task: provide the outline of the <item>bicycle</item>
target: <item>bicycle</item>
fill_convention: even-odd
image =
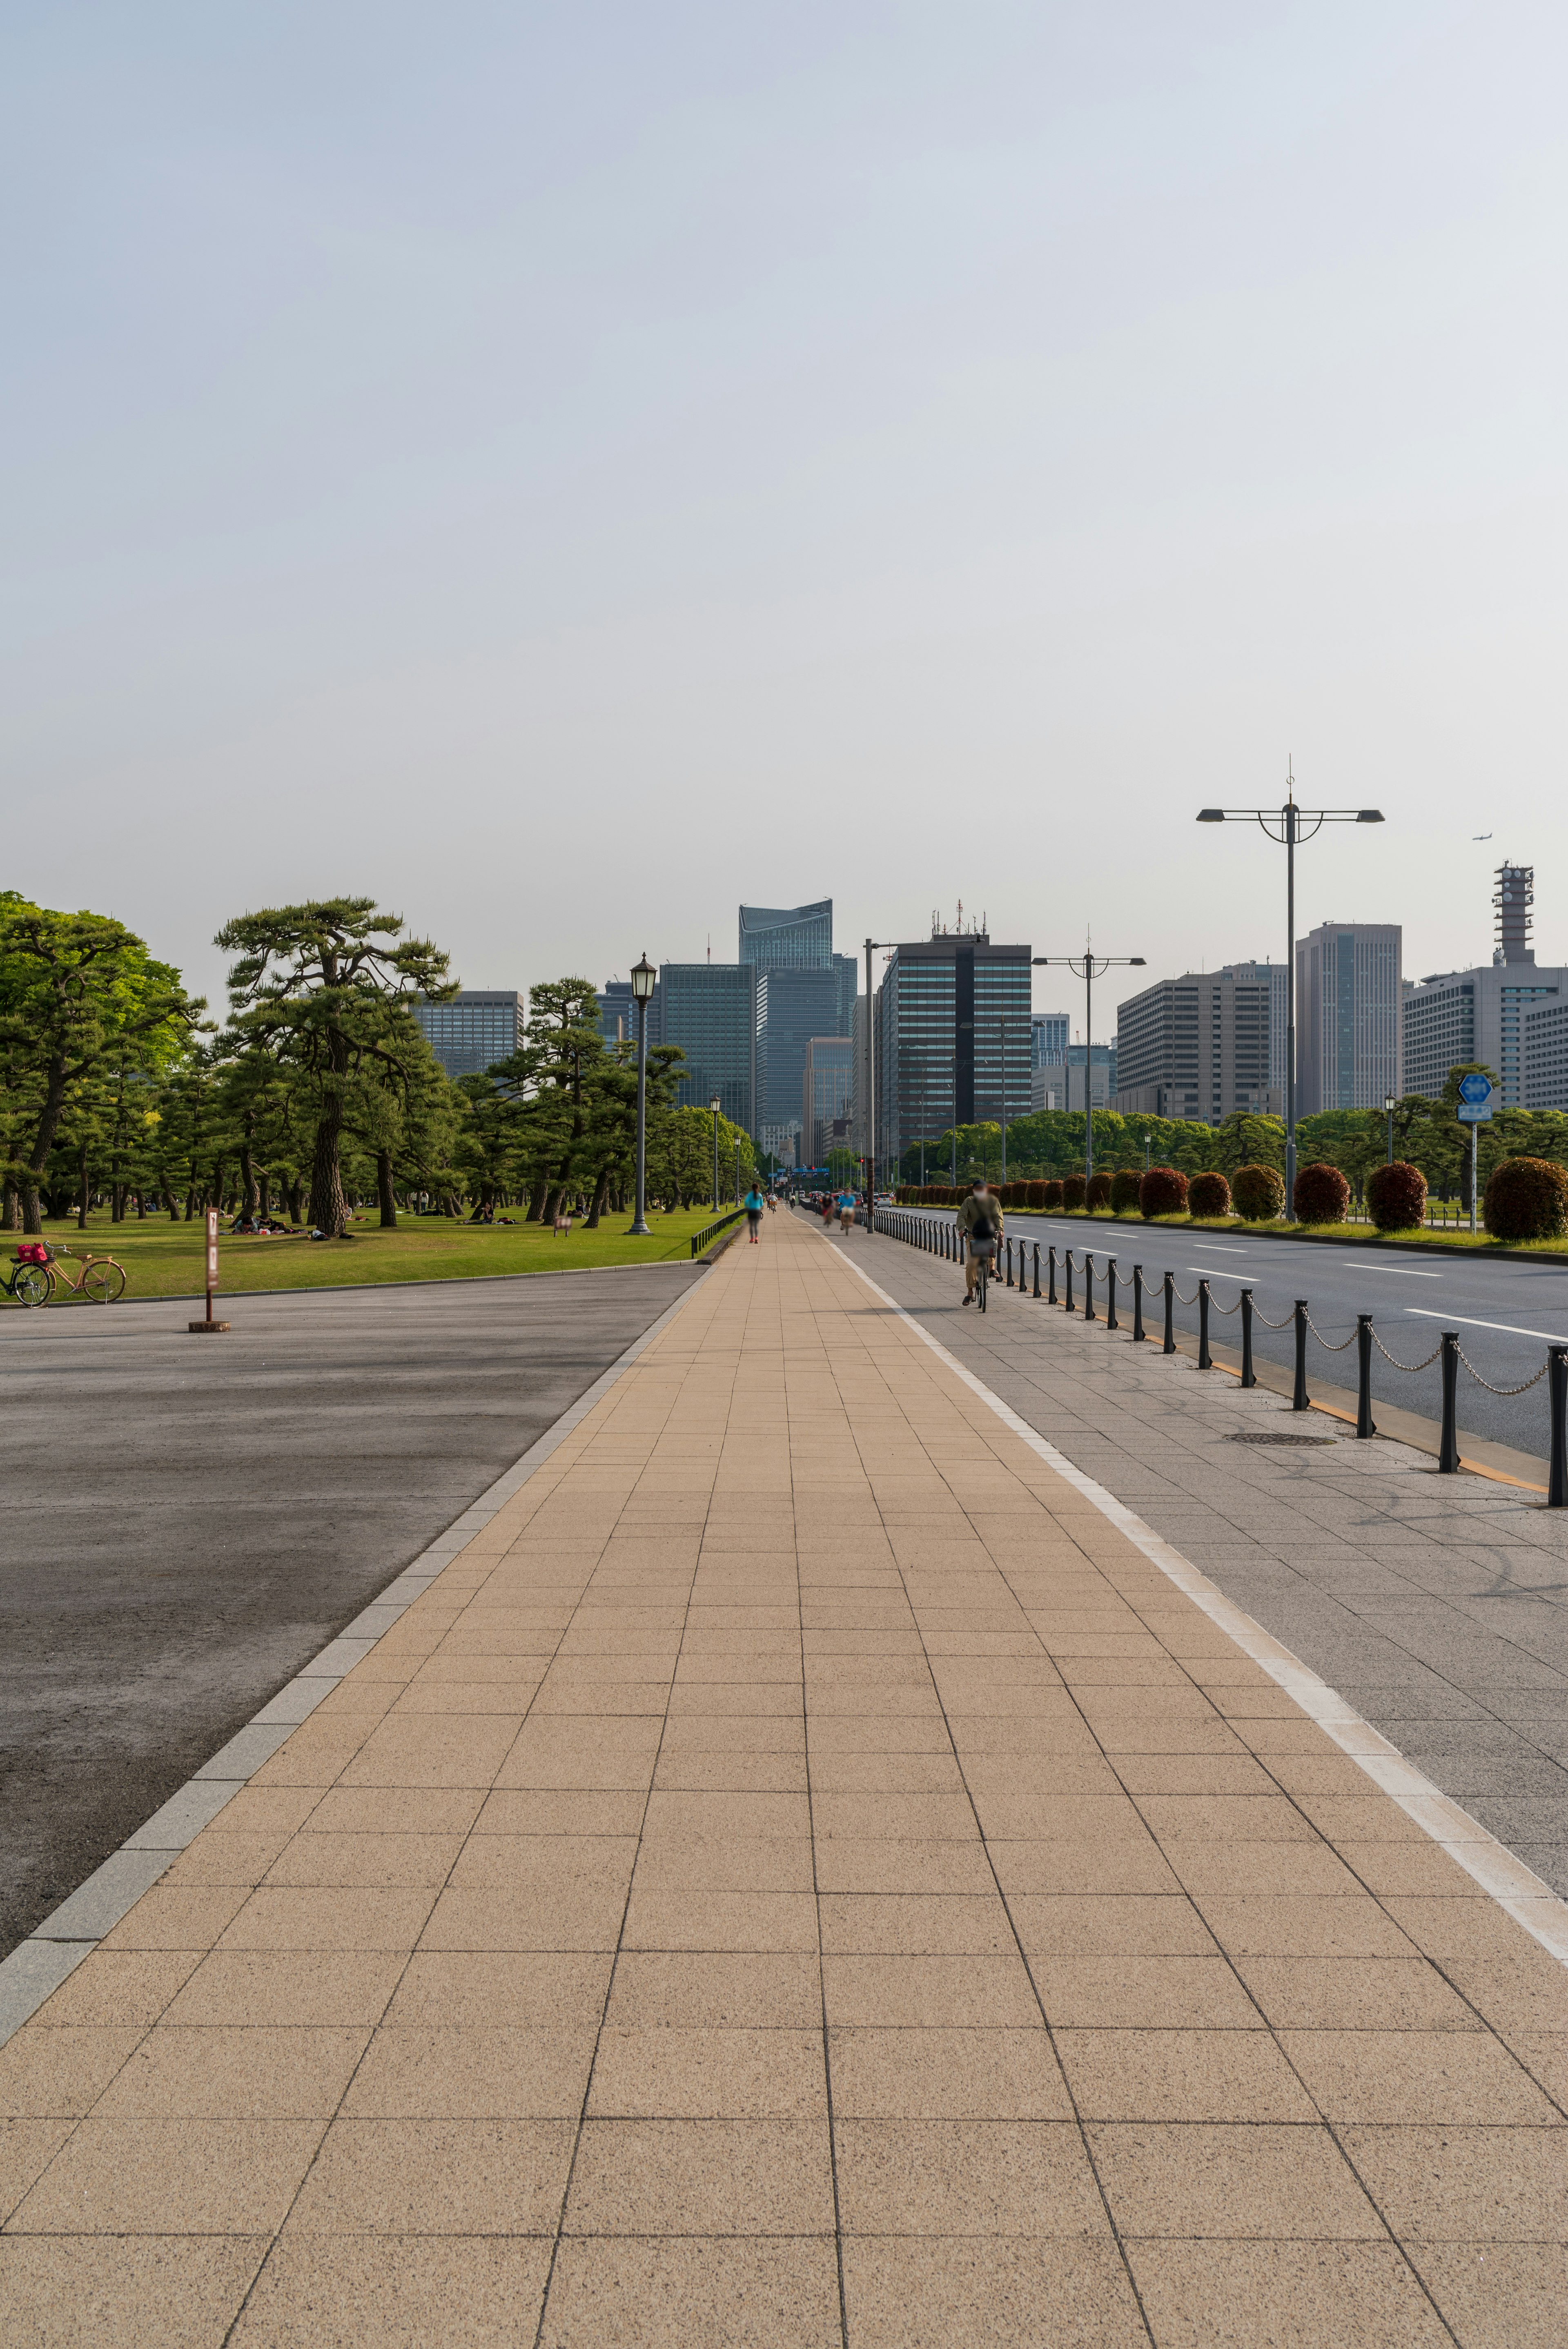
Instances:
[[[973,1247],[976,1267],[976,1309],[982,1313],[987,1310],[987,1295],[992,1258],[995,1243],[983,1243]]]
[[[119,1299],[127,1285],[124,1268],[114,1258],[89,1254],[80,1262],[80,1278],[73,1279],[61,1258],[74,1257],[75,1252],[68,1248],[48,1249],[42,1260],[19,1261],[5,1288],[16,1302],[31,1309],[47,1303],[60,1284],[86,1300],[107,1305]]]

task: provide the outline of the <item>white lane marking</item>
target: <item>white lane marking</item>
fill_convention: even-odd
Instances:
[[[1458,1322],[1465,1326],[1480,1327],[1510,1334],[1527,1335],[1551,1344],[1568,1344],[1568,1340],[1552,1333],[1525,1329],[1517,1325],[1506,1325],[1428,1309],[1406,1308],[1406,1312],[1417,1316]]]
[[[1207,1268],[1189,1266],[1185,1269],[1209,1277],[1237,1278],[1239,1274],[1246,1273],[1250,1269],[1245,1268]]]
[[[1390,1274],[1396,1277],[1420,1278],[1439,1279],[1445,1277],[1441,1273],[1411,1268],[1383,1266],[1376,1263],[1364,1264],[1357,1260],[1339,1260],[1339,1268]]]
[[[1032,1450],[1045,1461],[1125,1536],[1281,1687],[1386,1794],[1551,1954],[1568,1968],[1568,1906],[1516,1856],[1437,1786],[1346,1702],[1124,1504],[1042,1437],[855,1263],[853,1268],[875,1297],[911,1327],[927,1346]]]
[[[1221,1244],[1213,1244],[1211,1252],[1245,1253],[1244,1249],[1226,1247]]]

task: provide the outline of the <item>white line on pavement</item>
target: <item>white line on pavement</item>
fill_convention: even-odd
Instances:
[[[1384,1266],[1374,1263],[1365,1264],[1358,1260],[1339,1260],[1340,1268],[1360,1271],[1370,1271],[1400,1277],[1440,1279],[1446,1276],[1437,1272]]]
[[[1526,1335],[1551,1343],[1568,1343],[1568,1340],[1561,1338],[1552,1333],[1525,1329],[1517,1325],[1505,1325],[1428,1309],[1406,1308],[1405,1311],[1420,1317],[1456,1321],[1465,1326],[1480,1327],[1510,1334]]]

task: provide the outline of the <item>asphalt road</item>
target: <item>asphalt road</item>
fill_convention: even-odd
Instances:
[[[698,1275],[680,1266],[226,1299],[231,1336],[191,1337],[188,1301],[8,1315],[0,1325],[0,1390],[7,1436],[0,1552],[0,1955],[31,1930],[545,1431]]]
[[[1118,1312],[1129,1317],[1132,1268],[1141,1263],[1146,1288],[1158,1285],[1169,1268],[1181,1295],[1194,1298],[1199,1275],[1208,1274],[1216,1309],[1233,1307],[1243,1282],[1252,1285],[1258,1315],[1278,1322],[1290,1315],[1296,1297],[1308,1298],[1314,1329],[1334,1347],[1354,1333],[1358,1312],[1371,1310],[1383,1343],[1401,1363],[1416,1363],[1432,1351],[1443,1329],[1457,1330],[1466,1360],[1492,1386],[1517,1386],[1540,1369],[1548,1339],[1568,1340],[1568,1268],[1423,1254],[1406,1257],[1373,1248],[1272,1240],[1233,1230],[1216,1234],[1160,1226],[1099,1225],[1012,1211],[1004,1217],[1009,1237],[1032,1244],[1072,1248],[1077,1267],[1087,1244],[1096,1264],[1096,1310],[1104,1311],[1106,1262],[1114,1254],[1118,1267]],[[1460,1368],[1458,1417],[1461,1430],[1543,1458],[1550,1453],[1545,1381],[1512,1401],[1491,1396]],[[1436,1365],[1414,1376],[1394,1370],[1374,1349],[1372,1385],[1375,1398],[1430,1418],[1441,1416],[1439,1373]],[[1355,1344],[1334,1353],[1309,1340],[1308,1382],[1355,1387]],[[1257,1356],[1288,1367],[1294,1361],[1292,1330],[1269,1331],[1259,1318],[1253,1325]],[[1210,1338],[1231,1347],[1240,1346],[1239,1315],[1216,1310]],[[1196,1333],[1197,1307],[1177,1305],[1176,1327]],[[1158,1299],[1146,1308],[1146,1325],[1158,1329]],[[952,1221],[940,1210],[923,1210],[934,1221]]]

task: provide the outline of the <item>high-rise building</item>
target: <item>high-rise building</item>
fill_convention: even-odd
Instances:
[[[1495,873],[1493,960],[1490,965],[1428,976],[1404,991],[1402,1004],[1403,1090],[1434,1099],[1440,1097],[1451,1069],[1473,1061],[1490,1068],[1500,1080],[1499,1106],[1568,1107],[1558,1040],[1563,1031],[1555,1009],[1568,1009],[1568,966],[1539,966],[1529,936],[1532,926],[1533,867],[1506,864]]]
[[[846,1037],[816,1037],[807,1040],[801,1110],[801,1133],[797,1163],[808,1166],[826,1166],[832,1150],[856,1149],[853,1126],[855,1086],[853,1040]]]
[[[757,1117],[761,1124],[792,1126],[800,1112],[805,1040],[809,1035],[848,1035],[852,1030],[857,984],[856,958],[833,952],[831,898],[792,908],[742,905],[739,909],[739,961],[757,970]]]
[[[433,1051],[450,1077],[480,1073],[518,1051],[524,1040],[522,998],[518,989],[463,989],[448,1001],[439,1003],[415,1002],[410,1007],[429,1038]]]
[[[986,932],[934,932],[929,939],[896,946],[876,992],[873,1044],[877,1063],[875,1152],[880,1164],[894,1160],[910,1142],[939,1134],[952,1125],[1017,1119],[1030,1110],[1032,949],[1026,945],[993,944]]]
[[[1303,1116],[1329,1110],[1380,1108],[1387,1092],[1403,1092],[1401,930],[1398,925],[1324,923],[1297,941],[1297,1114]]]
[[[1286,963],[1253,959],[1222,966],[1220,975],[1251,981],[1265,979],[1268,988],[1268,1023],[1269,1043],[1268,1090],[1278,1094],[1281,1115],[1284,1100],[1289,1028],[1288,974]]]
[[[635,1043],[637,1035],[635,1000],[629,981],[612,979],[598,990],[600,1031],[606,1044],[612,1048],[621,1041]]]
[[[1031,1070],[1064,1065],[1070,1040],[1071,1020],[1068,1012],[1033,1013],[1031,1024]]]
[[[677,1102],[706,1107],[716,1092],[724,1115],[751,1133],[755,1132],[755,1010],[756,974],[749,964],[666,963],[660,967],[657,991],[659,1000],[659,1041],[681,1048],[686,1059],[677,1084]]]
[[[1187,973],[1147,988],[1118,1006],[1115,1106],[1123,1112],[1217,1123],[1236,1112],[1261,1113],[1282,1109],[1282,1102],[1271,1084],[1270,1011],[1273,978],[1266,967],[1238,964],[1210,973]]]
[[[832,898],[793,908],[776,908],[740,905],[738,960],[742,963],[803,968],[830,968],[833,957],[832,936]]]
[[[1117,1046],[1065,1045],[1061,1061],[1040,1065],[1032,1071],[1032,1107],[1034,1111],[1055,1110],[1084,1111],[1087,1081],[1090,1104],[1096,1109],[1113,1106],[1116,1098]]]

